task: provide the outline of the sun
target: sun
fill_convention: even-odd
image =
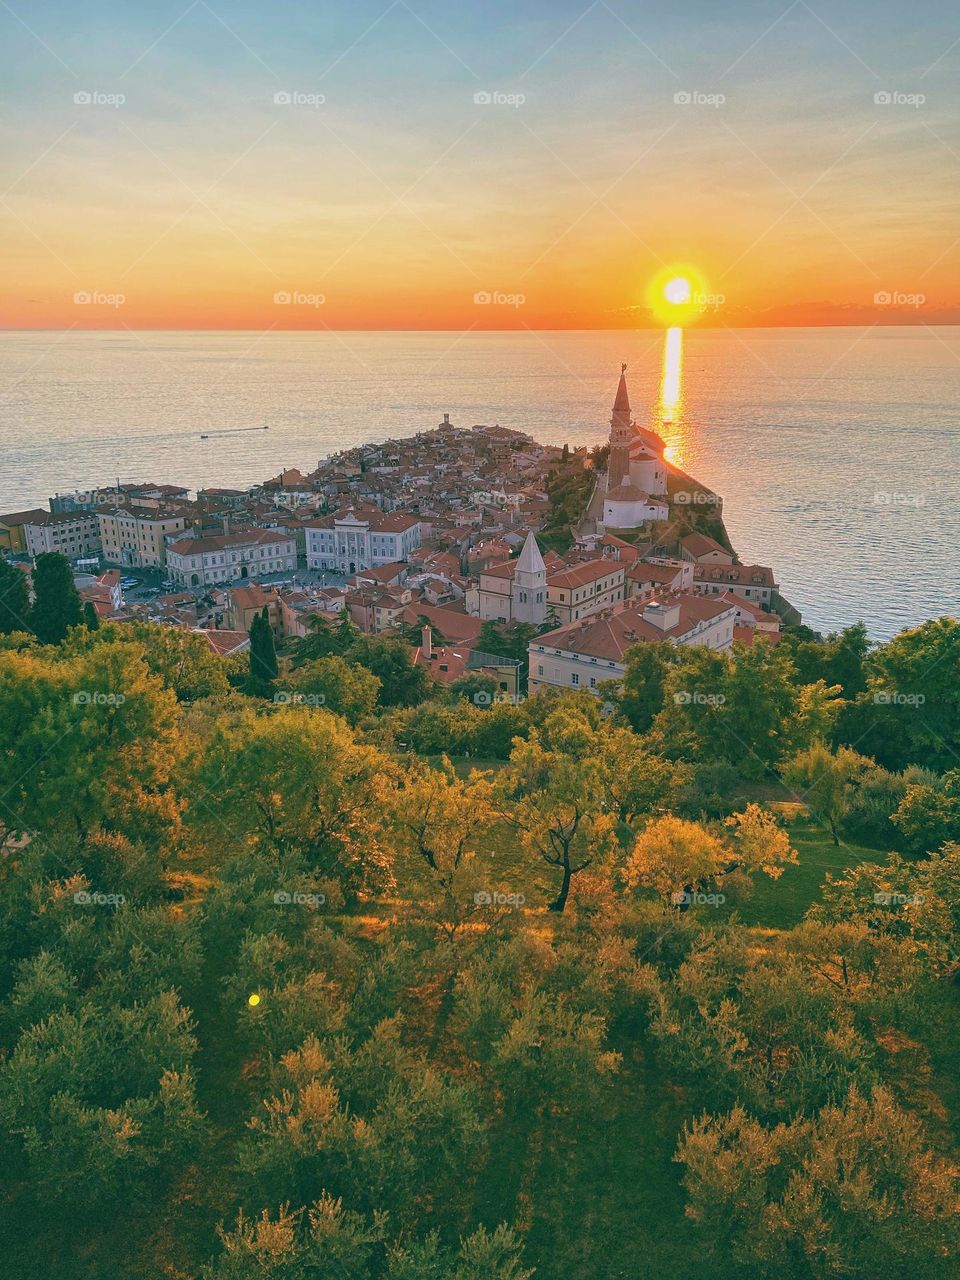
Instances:
[[[705,277],[698,269],[688,264],[672,264],[663,269],[650,281],[646,291],[646,304],[655,322],[668,327],[684,327],[695,322],[705,310],[704,300],[707,295],[707,287]]]

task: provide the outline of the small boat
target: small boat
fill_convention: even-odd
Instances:
[[[229,429],[213,433],[200,433],[200,439],[206,439],[234,434],[268,430],[269,426],[265,424],[257,427]]]

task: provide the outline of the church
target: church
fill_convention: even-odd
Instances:
[[[665,446],[660,436],[632,421],[625,375],[627,366],[623,363],[611,419],[609,441],[610,449],[603,504],[602,528],[612,530],[636,529],[649,521],[668,519],[666,464],[663,457]]]

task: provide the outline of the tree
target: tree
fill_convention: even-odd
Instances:
[[[599,735],[599,751],[600,775],[606,801],[610,809],[623,823],[631,823],[641,815],[672,807],[680,789],[689,779],[690,770],[682,765],[650,753],[636,734],[629,730],[611,728]]]
[[[689,1199],[687,1214],[700,1226],[705,1247],[731,1255],[739,1263],[784,1270],[784,1274],[826,1278],[842,1274],[869,1280],[881,1275],[896,1280],[941,1276],[947,1259],[955,1256],[960,1240],[960,1169],[928,1147],[920,1120],[897,1104],[890,1090],[877,1086],[869,1097],[854,1087],[842,1103],[825,1107],[812,1119],[801,1118],[768,1130],[738,1106],[722,1117],[703,1116],[685,1131],[676,1158],[685,1168],[683,1179]]]
[[[489,826],[493,815],[491,805],[492,787],[484,776],[474,770],[467,781],[461,780],[445,755],[437,767],[417,761],[411,763],[398,774],[396,788],[390,798],[391,815],[399,846],[402,851],[423,861],[431,871],[438,874],[441,884],[449,881],[470,854],[480,832]]]
[[[408,647],[400,641],[388,636],[368,636],[360,633],[343,655],[347,663],[357,663],[368,669],[380,682],[379,701],[382,706],[416,706],[428,696],[432,682],[425,668],[415,664]]]
[[[859,621],[839,633],[829,635],[825,641],[817,640],[808,628],[785,628],[781,644],[789,651],[796,669],[796,681],[803,685],[815,683],[821,679],[827,686],[839,685],[843,699],[851,700],[866,690],[865,665],[870,646],[866,625]]]
[[[383,884],[391,861],[381,842],[379,802],[386,787],[386,759],[374,749],[359,744],[343,721],[325,711],[286,705],[265,716],[248,709],[229,721],[219,721],[212,737],[187,768],[182,786],[189,797],[188,819],[211,844],[253,845],[281,860],[295,856],[319,874],[344,878],[352,887],[367,883]]]
[[[611,682],[603,688],[604,694],[609,690],[621,713],[635,732],[642,734],[647,733],[664,704],[664,684],[667,671],[674,661],[675,649],[667,642],[654,642],[647,644],[639,644],[628,650],[624,675],[619,682]]]
[[[914,853],[926,853],[938,849],[946,842],[960,835],[960,770],[954,769],[929,782],[919,782],[908,785],[905,794],[891,817],[891,822],[902,834],[908,850]]]
[[[96,641],[115,644],[135,642],[143,653],[146,664],[176,696],[179,702],[192,702],[205,698],[218,698],[227,696],[231,688],[227,678],[228,662],[215,653],[204,635],[158,624],[138,621],[121,625],[107,623],[100,628]]]
[[[651,887],[685,910],[696,894],[713,887],[722,887],[726,878],[735,872],[751,873],[761,871],[775,879],[781,876],[785,865],[797,863],[797,852],[791,848],[788,836],[771,813],[752,803],[744,812],[732,816],[727,823],[731,835],[726,841],[699,824],[668,814],[651,822],[638,836],[624,869],[624,877],[629,888]]]
[[[484,622],[475,647],[482,652],[519,661],[525,666],[528,659],[529,644],[537,632],[537,628],[531,624],[518,622],[502,624],[489,620]]]
[[[82,604],[74,582],[69,562],[66,557],[58,553],[41,553],[36,557],[33,577],[35,598],[30,615],[31,630],[43,644],[58,644],[65,638],[70,627],[82,623]]]
[[[808,910],[807,919],[837,925],[856,925],[867,929],[873,938],[889,939],[900,946],[905,962],[919,955],[928,971],[938,975],[951,972],[960,961],[960,845],[951,842],[919,863],[891,853],[885,863],[861,863],[836,875],[828,874],[821,891],[823,899]]]
[[[142,649],[136,644],[96,643],[77,655],[69,652],[70,640],[65,648],[0,653],[0,751],[18,763],[7,784],[0,822],[33,835],[62,831],[65,826],[82,840],[97,827],[122,832],[132,840],[154,841],[168,837],[177,819],[177,804],[169,782],[179,746],[175,698],[146,667]]]
[[[100,622],[99,615],[92,601],[87,600],[83,606],[83,625],[91,632],[99,630],[100,626]]]
[[[615,821],[604,805],[597,761],[581,757],[586,744],[594,741],[594,729],[580,712],[563,708],[550,714],[542,732],[532,728],[527,741],[517,740],[510,755],[510,767],[502,772],[497,784],[497,807],[501,817],[518,832],[524,848],[561,872],[560,886],[548,910],[562,912],[566,905],[573,877],[594,863],[611,855],[616,846]]]
[[[914,764],[942,771],[953,767],[960,753],[960,633],[960,620],[944,617],[904,631],[873,651],[867,659],[867,690],[845,709],[837,728],[837,740],[852,744],[891,770]]]
[[[471,671],[450,685],[448,690],[453,698],[460,700],[465,700],[477,706],[484,707],[492,706],[497,696],[498,691],[496,681],[490,676],[478,671]]]
[[[339,656],[332,654],[326,657],[310,660],[299,666],[292,674],[287,684],[295,699],[302,699],[312,706],[321,706],[334,713],[342,715],[351,725],[373,712],[381,687],[380,679],[364,666],[351,663]]]
[[[811,812],[828,826],[835,846],[840,846],[840,828],[848,811],[853,791],[861,778],[874,764],[848,747],[841,747],[834,754],[821,741],[800,752],[787,763],[783,771],[784,780],[808,806]]]
[[[29,596],[26,573],[0,556],[0,636],[30,630],[29,619],[30,615]]]
[[[340,613],[336,625],[328,616],[317,614],[308,615],[306,621],[311,633],[298,639],[293,646],[292,665],[294,669],[309,661],[333,655],[343,656],[362,633],[350,620],[348,612],[344,609]]]
[[[57,1012],[23,1032],[0,1069],[0,1128],[17,1142],[28,1162],[37,1192],[79,1212],[76,1187],[83,1184],[82,1212],[101,1212],[119,1196],[142,1190],[148,1176],[168,1178],[195,1145],[203,1123],[195,1101],[190,1066],[196,1047],[188,1015],[172,991],[151,997],[129,1008],[114,1003],[107,992],[97,992],[95,997]]]
[[[253,618],[250,629],[249,672],[255,687],[272,685],[279,673],[279,669],[273,632],[269,619],[269,610],[265,605],[263,610]]]

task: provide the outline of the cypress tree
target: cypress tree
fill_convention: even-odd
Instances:
[[[29,631],[29,594],[26,576],[18,567],[0,558],[0,634]]]
[[[31,629],[40,641],[47,644],[58,644],[65,638],[69,628],[82,622],[83,613],[81,600],[76,588],[69,562],[60,552],[40,553],[35,559],[34,576],[35,601],[30,616]]]
[[[93,602],[88,600],[83,604],[83,622],[87,629],[94,632],[100,628],[100,619]]]
[[[277,678],[279,670],[273,634],[270,626],[268,609],[265,605],[263,610],[253,618],[250,630],[249,668],[251,677],[256,681],[271,682]]]

